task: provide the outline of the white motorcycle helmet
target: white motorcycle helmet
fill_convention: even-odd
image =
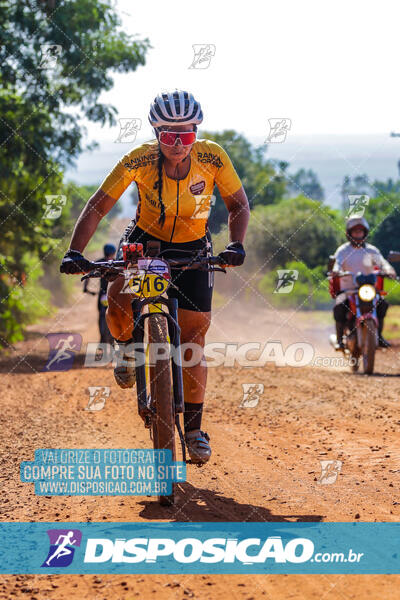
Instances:
[[[348,240],[352,243],[355,241],[351,237],[351,231],[354,227],[362,225],[365,233],[363,238],[360,242],[361,244],[364,243],[369,233],[370,229],[369,225],[367,221],[364,217],[352,217],[347,220],[346,225],[346,236]]]

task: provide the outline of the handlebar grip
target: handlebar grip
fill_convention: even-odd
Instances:
[[[213,256],[208,258],[208,260],[211,265],[221,265],[219,266],[225,265],[224,261],[223,260],[220,256]]]

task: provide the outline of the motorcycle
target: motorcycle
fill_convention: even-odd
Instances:
[[[343,339],[345,356],[349,358],[350,366],[353,372],[357,372],[362,358],[363,371],[366,374],[372,374],[374,369],[375,355],[378,345],[378,330],[379,326],[376,307],[381,297],[388,293],[383,290],[384,274],[379,271],[366,275],[360,272],[356,274],[347,271],[338,273],[328,272],[331,296],[335,298],[342,293],[346,293],[349,307],[347,313]],[[340,279],[346,276],[352,278],[353,286],[346,290],[340,290]],[[330,343],[336,348],[336,334],[331,334]]]

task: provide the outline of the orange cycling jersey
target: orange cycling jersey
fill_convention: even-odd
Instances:
[[[164,167],[162,174],[162,200],[165,207],[165,222],[163,226],[159,225],[160,207],[158,192],[158,163],[159,155],[158,142],[154,140],[130,151],[120,160],[101,185],[101,190],[117,201],[132,181],[136,183],[139,197],[136,216],[136,223],[140,228],[159,239],[171,242],[186,242],[198,239],[205,235],[209,213],[212,203],[214,186],[216,183],[222,197],[232,195],[240,189],[242,184],[226,152],[217,143],[207,140],[197,140],[193,145],[190,155],[191,163],[189,172],[185,178],[178,180],[167,177]]]

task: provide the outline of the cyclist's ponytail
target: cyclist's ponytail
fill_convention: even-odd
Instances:
[[[162,179],[163,153],[159,147],[158,168],[158,196],[160,211],[160,215],[158,221],[159,225],[163,228],[165,221],[165,206],[162,199]]]

